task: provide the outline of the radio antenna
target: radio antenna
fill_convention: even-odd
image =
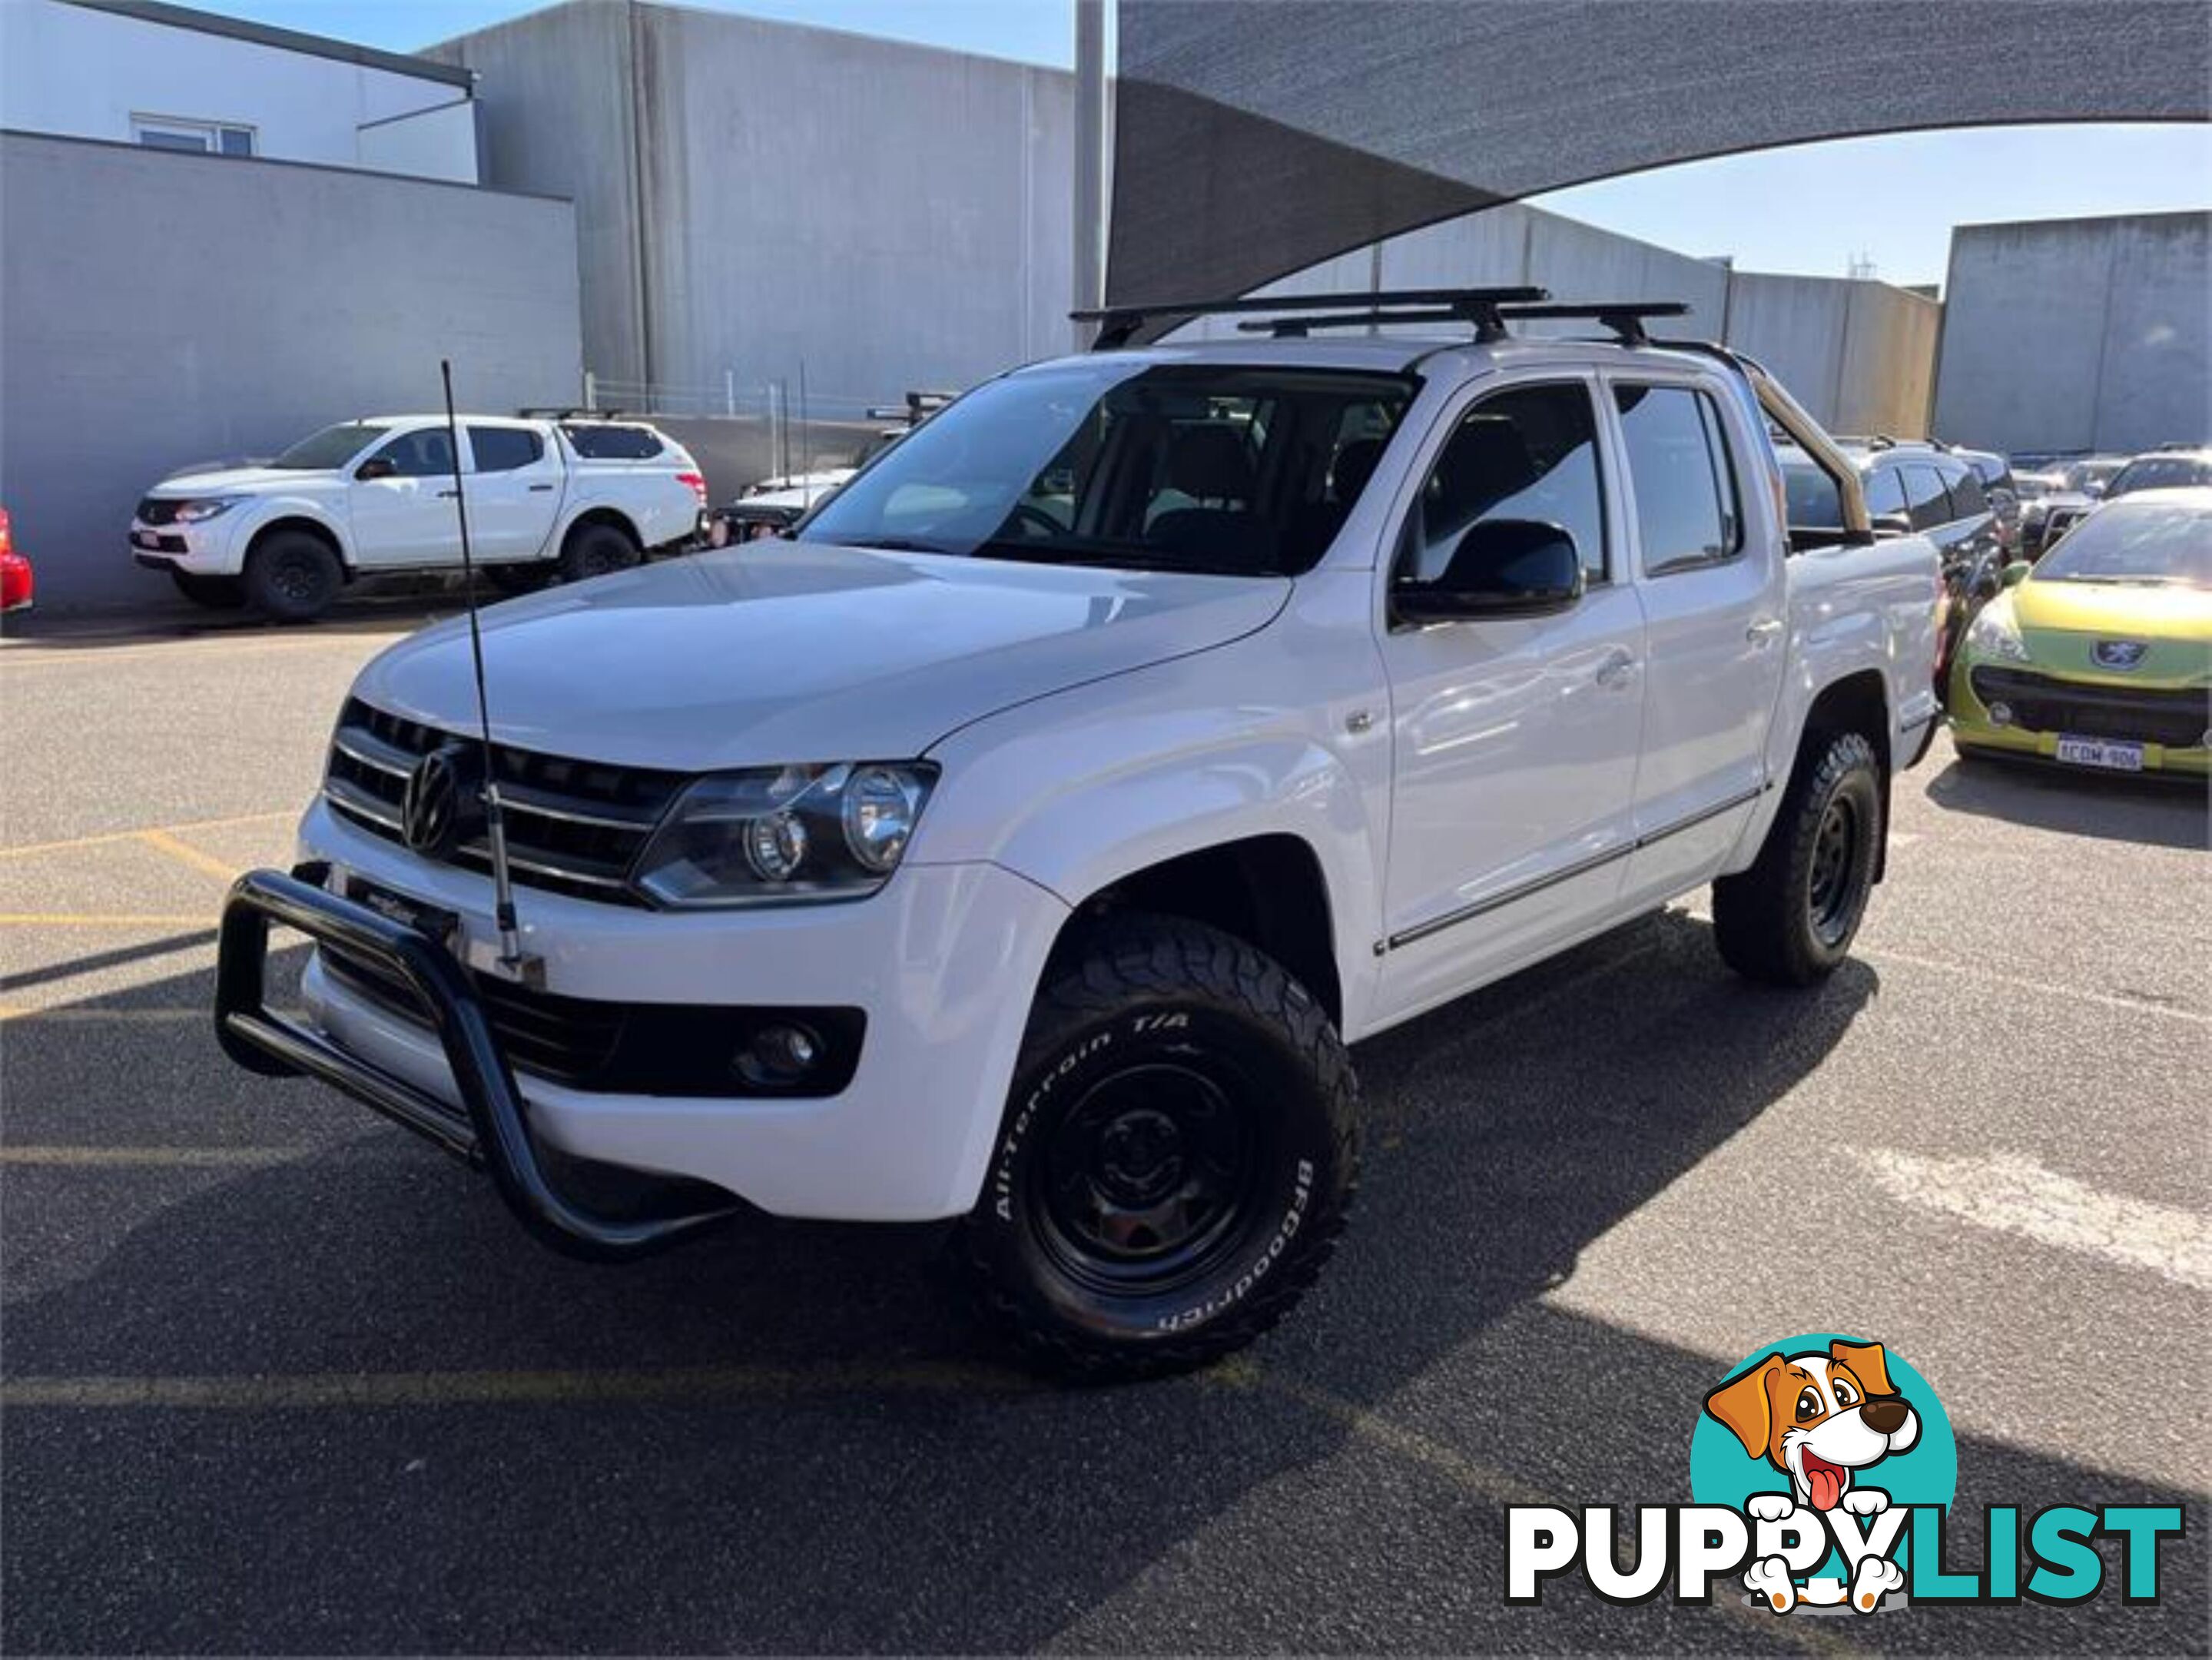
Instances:
[[[521,950],[489,717],[477,600],[449,359],[440,360],[452,473],[452,494],[456,504],[482,751],[483,772],[482,802],[484,812],[495,894],[495,921],[499,938],[501,966],[514,978],[527,981],[530,966]]]

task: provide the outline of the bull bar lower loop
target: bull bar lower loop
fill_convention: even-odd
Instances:
[[[315,1077],[489,1174],[502,1200],[531,1232],[558,1250],[593,1260],[624,1260],[659,1250],[726,1218],[737,1206],[664,1217],[615,1219],[594,1214],[565,1197],[548,1177],[529,1132],[520,1092],[470,976],[450,952],[412,927],[327,891],[328,866],[319,861],[301,865],[289,875],[267,869],[247,872],[229,890],[221,923],[216,1005],[216,1038],[231,1060],[262,1075]],[[440,1042],[462,1104],[459,1112],[425,1091],[343,1049],[323,1034],[267,1008],[265,971],[270,926],[275,922],[377,968],[406,985],[420,1002]]]

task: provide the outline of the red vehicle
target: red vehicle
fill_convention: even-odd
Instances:
[[[29,609],[33,605],[34,581],[30,561],[14,550],[9,518],[5,509],[0,507],[0,614]]]

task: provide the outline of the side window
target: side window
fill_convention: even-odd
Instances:
[[[1982,515],[1990,511],[1990,503],[1981,480],[1972,469],[1967,468],[1952,479],[1949,483],[1950,514],[1954,520]]]
[[[1903,475],[1907,508],[1913,530],[1917,531],[1947,523],[1951,510],[1942,476],[1932,465],[1910,465],[1899,469]]]
[[[598,460],[647,460],[661,454],[663,447],[658,435],[644,427],[597,423],[566,423],[562,429],[580,458]]]
[[[1409,518],[1396,581],[1413,583],[1433,582],[1443,574],[1462,537],[1477,523],[1499,520],[1534,520],[1558,526],[1574,538],[1589,584],[1603,582],[1607,570],[1595,414],[1588,389],[1579,382],[1516,387],[1480,400],[1468,411],[1441,452]]]
[[[476,471],[484,473],[519,470],[535,465],[542,457],[544,447],[538,435],[526,429],[471,425],[467,430]]]
[[[1868,512],[1871,517],[1903,516],[1907,513],[1905,496],[1899,470],[1889,467],[1878,467],[1868,472],[1863,478],[1864,493]]]
[[[399,435],[378,450],[377,458],[392,461],[399,477],[450,477],[453,471],[453,451],[448,434],[443,429],[426,429]]]
[[[1691,388],[1619,385],[1614,392],[1623,428],[1628,473],[1632,485],[1645,575],[1650,576],[1723,561],[1741,553],[1743,544],[1740,500],[1723,422],[1711,397]]]

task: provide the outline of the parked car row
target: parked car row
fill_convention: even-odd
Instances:
[[[128,535],[137,563],[167,575],[186,599],[214,608],[249,605],[279,621],[302,621],[325,611],[349,583],[362,576],[459,569],[455,443],[442,414],[366,417],[325,428],[261,465],[186,472],[161,481],[139,503]],[[706,502],[706,481],[684,448],[651,425],[571,414],[554,419],[463,416],[456,423],[473,559],[504,590],[520,593],[554,579],[574,581],[635,565],[647,550],[686,544],[698,534]]]
[[[2088,457],[2069,464],[2055,476],[2057,483],[2025,509],[2021,552],[2028,558],[2037,558],[2102,502],[2147,489],[2184,488],[2212,483],[2212,449],[2192,446],[2172,446],[2131,457],[2112,455]]]
[[[953,400],[954,393],[909,390],[901,409],[870,409],[868,418],[889,423],[861,442],[844,465],[768,477],[753,483],[728,504],[708,516],[705,534],[708,544],[716,547],[778,535],[787,531],[880,455]]]

